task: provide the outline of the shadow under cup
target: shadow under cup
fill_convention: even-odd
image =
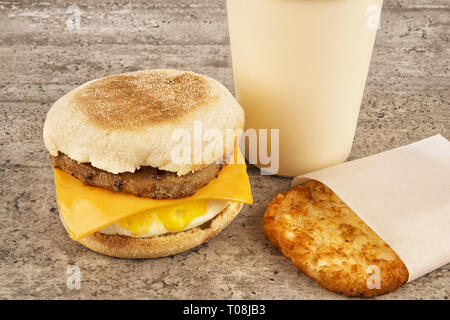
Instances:
[[[246,114],[246,129],[256,129],[260,146],[265,143],[259,133],[261,129],[275,129],[279,129],[278,155],[274,141],[265,148],[273,159],[278,156],[279,168],[272,173],[284,176],[295,176],[346,161],[351,150],[363,94],[383,1],[379,0],[227,0],[228,17],[236,95]],[[263,168],[267,166],[258,154],[257,166]]]

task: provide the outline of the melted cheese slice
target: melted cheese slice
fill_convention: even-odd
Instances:
[[[201,188],[194,195],[184,198],[163,200],[139,197],[129,194],[117,192],[102,188],[85,185],[79,180],[59,169],[54,169],[54,173],[59,209],[61,216],[71,238],[78,240],[118,221],[139,213],[152,209],[179,204],[187,201],[217,199],[251,204],[253,202],[249,180],[246,170],[246,166],[241,153],[237,151],[235,157],[235,163],[225,165],[217,177]]]

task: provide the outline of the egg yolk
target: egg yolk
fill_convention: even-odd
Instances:
[[[136,235],[142,236],[148,234],[151,227],[155,222],[161,222],[168,231],[175,232],[183,231],[194,219],[205,214],[207,211],[208,200],[194,200],[170,206],[157,208],[133,215],[120,221],[120,226]]]

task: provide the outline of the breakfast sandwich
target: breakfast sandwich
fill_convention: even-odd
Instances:
[[[245,163],[237,146],[244,123],[244,111],[231,94],[223,85],[208,77],[190,72],[159,69],[115,75],[88,82],[70,92],[58,100],[48,112],[44,127],[44,141],[53,165],[58,207],[61,220],[71,238],[92,250],[106,255],[123,258],[153,258],[171,255],[191,249],[211,239],[227,226],[239,213],[244,203],[252,203],[252,196]]]
[[[276,196],[268,206],[263,219],[263,230],[267,239],[288,259],[301,271],[313,279],[326,289],[350,296],[373,296],[393,291],[407,281],[409,276],[407,268],[391,247],[387,244],[366,224],[331,190],[327,186],[317,181],[311,180]]]

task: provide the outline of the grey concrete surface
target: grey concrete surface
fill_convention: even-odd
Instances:
[[[344,297],[323,289],[299,272],[267,243],[261,230],[261,221],[266,205],[275,194],[289,188],[290,179],[263,176],[253,167],[249,168],[255,201],[252,207],[246,206],[238,218],[216,238],[194,250],[172,257],[153,260],[120,260],[96,254],[71,241],[64,230],[57,215],[51,166],[42,139],[42,128],[46,113],[56,99],[71,89],[86,81],[106,75],[141,69],[166,67],[193,70],[214,77],[233,90],[225,3],[221,0],[104,2],[84,1],[0,1],[0,212],[0,299],[112,298],[167,299],[189,298],[324,299],[340,299]],[[450,139],[450,4],[448,0],[386,0],[364,97],[353,149],[350,159],[359,158],[419,140],[440,133]],[[377,299],[448,299],[450,283],[450,264]],[[80,290],[69,290],[66,285],[67,267],[73,263],[80,267],[82,280]],[[67,9],[73,3],[82,9],[79,30],[69,30],[66,25]]]

